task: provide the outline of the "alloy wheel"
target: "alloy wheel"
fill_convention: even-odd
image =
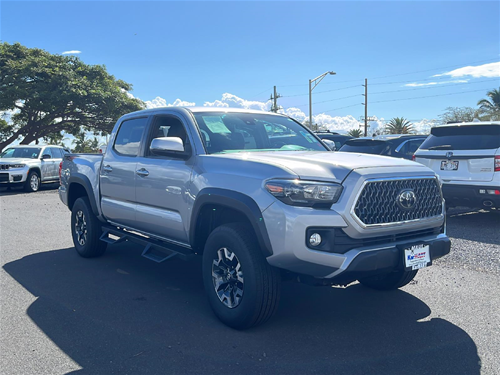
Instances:
[[[33,174],[30,179],[30,186],[33,191],[37,191],[39,187],[39,179],[37,175],[35,174]]]
[[[213,260],[212,267],[212,280],[215,291],[220,301],[228,308],[235,308],[240,304],[243,297],[244,283],[243,273],[240,262],[235,254],[226,248],[222,248],[217,251],[217,258]]]
[[[76,214],[75,219],[75,232],[77,236],[77,240],[80,245],[84,246],[87,240],[87,226],[85,218],[85,216],[82,210],[78,210]]]

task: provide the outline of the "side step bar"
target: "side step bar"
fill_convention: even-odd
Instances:
[[[109,244],[116,244],[127,240],[138,244],[144,246],[144,249],[141,256],[154,261],[160,263],[176,256],[183,260],[188,260],[194,257],[194,253],[188,249],[178,245],[172,244],[148,237],[146,237],[120,229],[114,227],[102,226],[103,233],[99,239]],[[118,238],[111,238],[110,235]]]

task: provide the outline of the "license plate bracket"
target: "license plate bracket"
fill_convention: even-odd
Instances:
[[[430,245],[421,243],[410,245],[401,246],[400,248],[403,258],[403,266],[406,271],[416,270],[427,267],[432,265],[430,250]]]
[[[440,169],[442,170],[449,171],[454,171],[458,170],[459,162],[460,161],[456,161],[442,160],[441,163]]]

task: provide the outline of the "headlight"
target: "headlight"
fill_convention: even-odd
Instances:
[[[26,167],[25,166],[25,164],[11,164],[9,167],[9,169],[22,168]]]
[[[265,185],[267,191],[281,201],[289,205],[311,207],[328,207],[332,204],[338,201],[339,198],[342,191],[342,186],[335,183],[327,183],[311,181],[297,180],[270,180]]]

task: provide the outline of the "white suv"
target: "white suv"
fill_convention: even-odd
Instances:
[[[450,124],[436,127],[431,130],[431,134],[422,144],[414,156],[414,160],[431,168],[439,175],[443,185],[443,194],[448,207],[461,206],[476,208],[483,207],[488,208],[492,207],[500,208],[500,122],[475,122],[471,123]]]

